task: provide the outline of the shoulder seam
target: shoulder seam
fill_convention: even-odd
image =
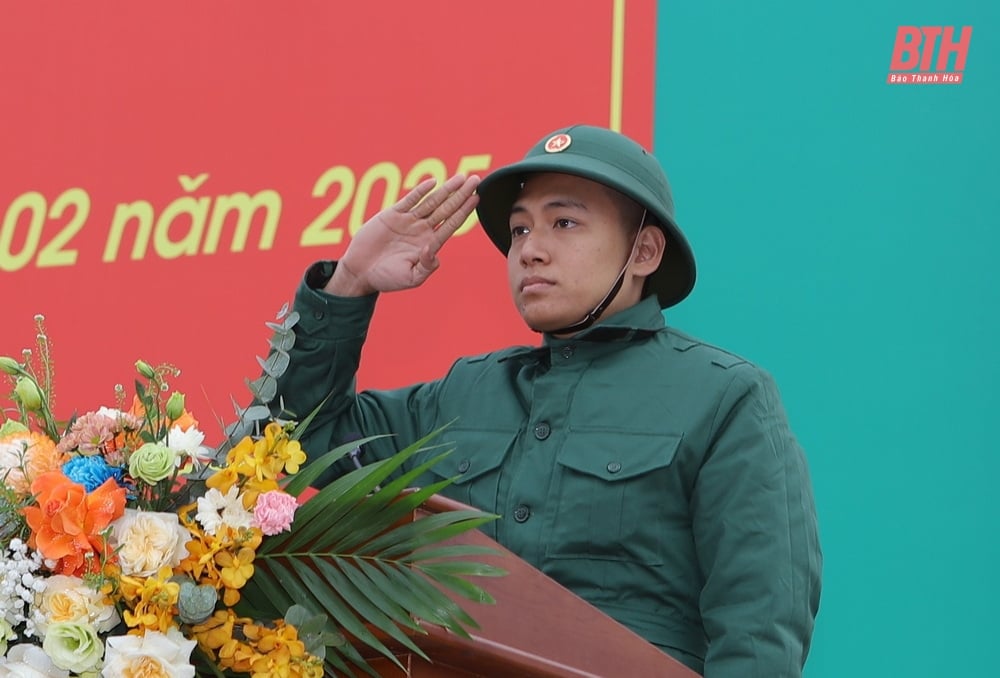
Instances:
[[[667,330],[674,341],[674,349],[681,352],[685,352],[693,348],[700,347],[719,354],[710,358],[711,364],[726,369],[742,364],[746,364],[755,367],[754,363],[739,355],[715,345],[703,341],[673,328],[668,327]],[[677,345],[678,339],[684,345]]]

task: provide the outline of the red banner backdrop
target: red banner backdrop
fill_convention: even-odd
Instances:
[[[44,313],[56,361],[57,415],[113,404],[113,384],[131,385],[135,359],[176,364],[184,373],[171,385],[184,390],[209,435],[218,435],[212,413],[230,419],[230,396],[246,401],[243,378],[258,373],[254,356],[266,354],[269,333],[264,324],[292,295],[305,267],[318,258],[338,258],[363,221],[428,175],[442,178],[457,171],[484,173],[520,157],[539,137],[558,126],[579,122],[610,126],[651,144],[656,0],[457,2],[274,2],[230,0],[213,2],[73,3],[5,3],[0,12],[0,219],[0,292],[3,302],[0,354],[16,356],[34,341],[33,315]],[[382,297],[359,380],[361,387],[390,387],[441,375],[456,356],[538,339],[522,327],[509,299],[503,260],[471,220],[442,252],[442,268],[423,289]]]

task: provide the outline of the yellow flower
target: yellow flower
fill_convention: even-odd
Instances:
[[[278,449],[279,450],[286,472],[290,474],[294,474],[298,472],[299,468],[306,460],[306,454],[302,449],[299,441],[288,441]]]
[[[255,452],[256,443],[251,437],[247,436],[242,439],[239,443],[230,450],[227,456],[227,470],[230,471],[235,475],[249,476],[254,474],[254,466],[253,459]]]
[[[158,631],[165,634],[173,625],[173,618],[176,613],[176,605],[180,588],[178,583],[169,581],[173,571],[166,566],[160,570],[155,577],[141,578],[122,576],[120,580],[120,592],[123,599],[130,608],[124,611],[123,617],[127,625],[132,629],[141,629]]]
[[[233,466],[229,466],[220,470],[211,476],[206,481],[207,488],[215,489],[224,494],[232,487],[239,482],[239,475]]]
[[[230,453],[228,459],[231,468],[240,475],[248,478],[276,480],[283,471],[295,474],[306,458],[300,443],[289,439],[287,430],[279,424],[273,422],[265,427],[264,437],[256,441],[246,438],[239,443]]]
[[[270,656],[260,656],[252,665],[252,678],[265,678],[275,676],[283,678],[321,678],[324,674],[323,660],[311,655],[306,655],[302,658],[294,657],[286,662]]]
[[[211,652],[220,648],[228,641],[232,639],[234,624],[237,618],[231,609],[217,611],[203,623],[191,626],[191,633],[201,648],[207,652]]]
[[[229,551],[222,551],[215,555],[216,564],[220,567],[220,578],[226,589],[223,595],[223,603],[228,606],[234,605],[239,599],[238,589],[242,588],[253,574],[254,570],[253,561],[255,557],[254,549],[247,547],[242,547],[235,554]]]
[[[283,469],[292,474],[297,473],[300,465],[305,462],[306,456],[301,447],[300,443],[289,439],[287,430],[279,424],[272,422],[265,429],[265,438],[269,450],[271,450],[273,459],[271,468],[276,469],[274,478]]]
[[[249,619],[237,617],[231,609],[216,611],[206,622],[191,627],[192,635],[204,652],[217,663],[221,669],[243,673],[249,673],[258,678],[269,676],[288,676],[292,678],[321,678],[323,671],[322,661],[306,653],[304,645],[297,637],[297,629],[278,619],[273,628],[254,623]]]
[[[230,637],[217,649],[218,660],[221,668],[243,673],[248,673],[253,662],[259,658],[259,654],[253,646],[252,642],[246,642],[240,638],[247,638],[248,628],[252,636],[256,626],[251,619],[243,618],[237,618],[232,612],[228,610],[231,621],[231,628]],[[231,637],[235,635],[239,638]]]
[[[254,554],[251,549],[241,549],[236,556],[226,551],[217,554],[216,559],[217,564],[221,565],[221,580],[226,587],[235,589],[242,588],[253,574],[254,570],[253,562]]]
[[[229,669],[236,672],[243,673],[249,672],[254,662],[258,660],[260,656],[251,646],[243,642],[238,641],[234,639],[229,641],[225,646],[219,650],[219,656],[220,666],[225,669]]]
[[[234,531],[232,538],[232,542],[242,547],[246,547],[255,550],[262,544],[263,535],[260,528],[240,528]]]
[[[224,547],[223,539],[226,535],[220,532],[213,536],[205,533],[197,522],[190,517],[191,511],[195,509],[196,504],[190,504],[179,509],[178,514],[181,522],[190,532],[191,538],[186,545],[188,553],[187,557],[182,560],[177,567],[177,572],[188,574],[199,583],[212,585],[217,589],[221,587],[218,570],[215,565],[214,555]]]
[[[265,479],[259,480],[252,478],[245,483],[243,490],[243,505],[247,510],[252,510],[255,505],[260,494],[279,489],[277,481],[273,479]]]

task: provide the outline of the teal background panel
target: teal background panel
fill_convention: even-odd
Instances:
[[[760,3],[659,3],[654,151],[669,172],[680,220],[699,262],[699,278],[692,297],[667,313],[668,322],[750,359],[775,374],[795,430],[809,456],[825,557],[823,598],[806,674],[807,678],[985,676],[1000,675],[995,614],[1000,605],[997,414],[1000,367],[996,349],[1000,325],[1000,132],[1000,3],[962,0],[817,3],[783,1]],[[899,25],[974,27],[962,85],[886,85],[896,30]]]

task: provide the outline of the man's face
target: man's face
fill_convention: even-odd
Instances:
[[[621,210],[613,198],[611,190],[593,181],[565,174],[546,173],[530,175],[513,207],[510,218],[511,246],[507,256],[509,282],[515,304],[528,326],[537,331],[548,332],[576,323],[594,309],[610,290],[632,249],[632,238],[639,223],[623,225]],[[607,317],[638,302],[641,296],[641,281],[627,275],[623,288],[601,317]]]

